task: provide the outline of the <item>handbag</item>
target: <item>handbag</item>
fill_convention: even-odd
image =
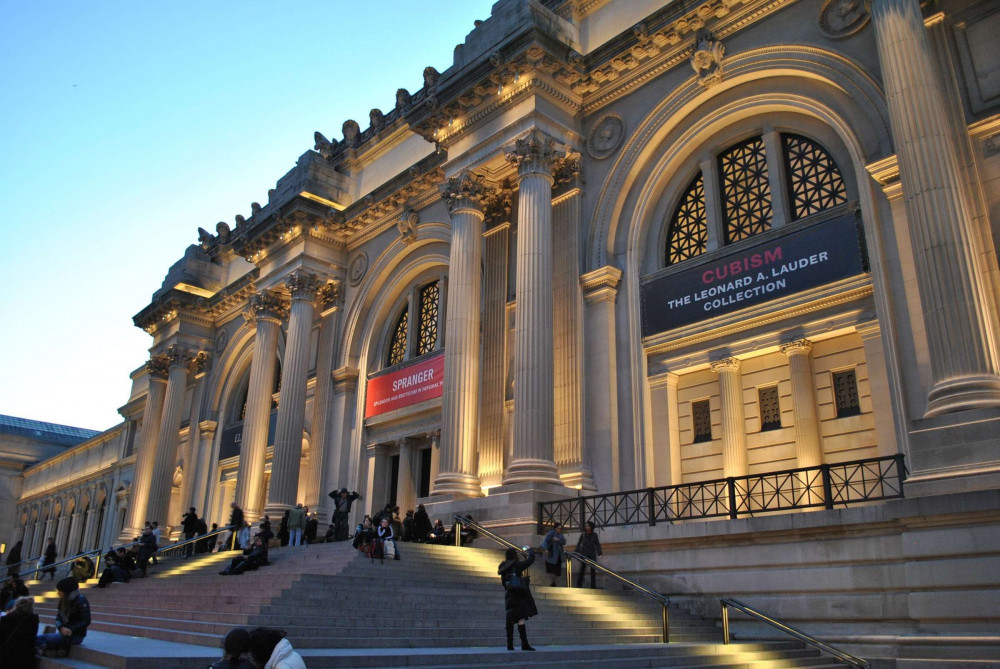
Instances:
[[[507,591],[515,593],[525,593],[529,591],[529,580],[516,571],[512,571],[505,584],[505,587]]]
[[[395,544],[394,540],[388,539],[384,541],[384,556],[388,558],[389,557],[395,557],[396,552],[395,549]]]

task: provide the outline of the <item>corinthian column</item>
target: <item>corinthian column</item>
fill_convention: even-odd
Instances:
[[[482,199],[485,193],[481,178],[467,171],[443,184],[440,191],[449,208],[452,222],[452,236],[450,250],[448,291],[446,307],[444,382],[442,402],[441,455],[440,471],[434,483],[434,494],[469,497],[481,495],[481,486],[477,474],[477,440],[479,405],[480,359],[481,253],[483,221]]]
[[[171,519],[167,518],[174,471],[176,463],[179,432],[188,372],[191,356],[189,352],[172,345],[165,354],[170,364],[163,410],[158,433],[156,450],[150,482],[146,520],[157,521],[166,528]]]
[[[795,447],[798,468],[819,466],[823,460],[817,411],[811,355],[812,343],[804,339],[781,345],[781,352],[788,356],[794,419]]]
[[[745,476],[748,472],[748,459],[747,455],[740,361],[734,358],[728,358],[711,363],[712,369],[719,374],[722,437],[724,477]]]
[[[297,501],[303,430],[310,335],[312,330],[314,306],[313,301],[321,284],[316,275],[298,270],[287,277],[286,284],[291,293],[291,304],[287,339],[284,353],[281,395],[277,420],[268,502],[265,511],[269,514],[278,514],[295,506]]]
[[[339,280],[331,280],[319,288],[317,294],[320,311],[320,322],[316,369],[316,380],[313,405],[311,466],[307,473],[306,502],[321,517],[326,517],[330,510],[329,486],[336,484],[325,480],[329,455],[333,450],[334,436],[327,431],[327,424],[332,406],[332,368],[339,316],[343,302],[343,283]],[[336,443],[339,448],[339,438]]]
[[[145,521],[149,494],[154,465],[156,447],[163,407],[165,391],[170,363],[169,358],[163,355],[156,355],[151,357],[146,366],[149,388],[143,412],[141,428],[137,438],[136,457],[131,496],[131,500],[128,506],[127,519],[122,533],[122,537],[133,537],[140,534]]]
[[[894,141],[897,147],[907,219],[911,228],[920,294],[928,342],[933,384],[928,394],[926,416],[974,408],[1000,406],[1000,380],[997,356],[997,305],[993,303],[983,265],[984,243],[975,230],[953,138],[948,125],[948,115],[935,76],[935,70],[918,0],[870,0]]]
[[[526,138],[518,140],[506,158],[518,167],[518,210],[514,376],[514,446],[513,457],[504,478],[504,484],[527,482],[561,484],[554,457],[553,285],[552,216],[552,163],[556,156],[553,140],[533,130]]]
[[[251,296],[248,310],[243,314],[247,321],[256,324],[256,337],[254,354],[251,366],[248,393],[242,435],[242,443],[235,498],[236,503],[243,509],[246,520],[253,522],[260,516],[264,485],[264,470],[269,422],[274,382],[275,363],[280,323],[287,314],[288,308],[282,297],[276,292],[266,290]]]

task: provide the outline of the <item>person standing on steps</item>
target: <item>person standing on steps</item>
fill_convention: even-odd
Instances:
[[[152,565],[158,565],[158,561],[156,553],[160,546],[161,532],[157,521],[153,521],[151,525],[153,538],[155,543],[155,547],[151,557]]]
[[[55,563],[58,551],[55,543],[54,538],[50,537],[45,551],[42,566],[50,565]],[[42,569],[42,576],[40,580],[44,580],[46,574],[50,575],[50,580],[54,580],[56,569],[51,567]]]
[[[348,538],[349,520],[349,516],[353,502],[361,496],[356,491],[349,493],[346,486],[339,491],[333,491],[328,494],[334,500],[335,508],[332,518],[332,522],[334,526],[334,541],[346,541]]]
[[[241,550],[242,548],[236,544],[236,538],[239,532],[244,526],[244,515],[242,510],[234,500],[231,504],[231,513],[229,523],[231,534],[229,540],[229,546],[231,550]]]
[[[414,515],[413,534],[413,541],[420,542],[426,542],[432,529],[432,524],[428,514],[423,504],[419,504]]]
[[[545,562],[546,572],[552,576],[551,585],[554,588],[557,584],[557,580],[562,573],[562,565],[564,561],[564,547],[566,543],[566,539],[562,532],[562,524],[557,522],[553,527],[546,535],[542,543],[542,547],[545,551]]]
[[[195,507],[190,507],[187,513],[183,514],[182,519],[182,527],[185,540],[193,540],[197,535],[199,524],[199,519],[196,513]],[[185,546],[185,558],[191,557],[194,553],[195,547],[195,542],[191,542]]]
[[[594,561],[603,554],[598,534],[594,531],[595,527],[594,522],[588,521],[584,525],[584,529],[579,538],[576,548],[576,552]],[[575,587],[579,588],[583,587],[584,574],[587,568],[587,564],[581,563],[577,574]],[[596,589],[596,570],[590,566],[590,589]]]
[[[303,531],[305,527],[306,519],[302,503],[298,503],[296,507],[288,511],[288,522],[289,544],[294,547],[302,545],[302,539]]]
[[[22,560],[22,555],[23,541],[18,541],[10,550],[6,559],[5,564],[8,568],[8,576],[13,577],[18,576],[20,572],[19,564]]]
[[[504,561],[498,566],[498,573],[505,590],[505,626],[507,650],[515,650],[513,643],[513,627],[516,622],[521,642],[521,649],[525,651],[535,651],[528,642],[526,631],[526,619],[539,614],[530,590],[530,577],[526,572],[535,561],[535,555],[532,547],[526,546],[522,549],[526,554],[525,560],[518,560],[518,550],[512,547],[506,550]]]

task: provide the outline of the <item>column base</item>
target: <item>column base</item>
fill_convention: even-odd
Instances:
[[[946,379],[934,385],[928,394],[927,408],[924,417],[928,418],[952,412],[996,407],[1000,407],[1000,375],[972,375]]]
[[[254,521],[258,519],[263,515],[267,515],[272,519],[277,518],[279,522],[285,511],[296,507],[294,504],[271,503],[271,504],[266,505],[262,513],[257,516]],[[246,519],[251,520],[248,516]]]
[[[433,483],[432,497],[469,498],[482,497],[482,489],[479,479],[472,475],[455,472],[439,474]]]
[[[520,483],[534,483],[563,485],[553,461],[540,459],[521,458],[513,461],[508,467],[504,475],[503,486]]]
[[[564,485],[569,488],[577,489],[588,492],[596,492],[597,488],[596,483],[592,474],[589,470],[583,469],[564,472],[559,474],[561,480]]]

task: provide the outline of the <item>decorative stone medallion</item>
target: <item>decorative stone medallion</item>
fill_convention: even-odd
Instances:
[[[599,160],[609,157],[620,147],[624,139],[625,129],[622,119],[615,115],[606,115],[598,120],[592,128],[587,141],[587,149],[590,156]]]
[[[863,0],[826,0],[821,10],[819,20],[819,26],[822,32],[829,37],[836,39],[847,37],[861,30],[868,23],[870,16]]]
[[[356,286],[363,280],[368,268],[368,258],[366,253],[362,252],[355,256],[353,260],[349,263],[348,272],[348,281],[351,286]]]
[[[228,330],[221,330],[218,334],[215,343],[215,351],[216,355],[221,354],[225,349],[228,343],[229,338],[229,334]]]

